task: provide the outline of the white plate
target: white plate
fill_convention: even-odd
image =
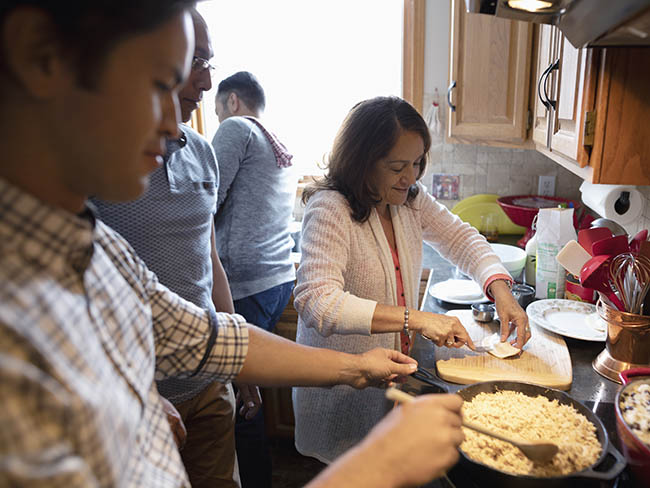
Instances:
[[[606,325],[597,314],[595,305],[571,300],[557,299],[547,299],[533,302],[526,309],[529,319],[538,325],[550,331],[566,337],[583,340],[601,342],[606,340],[607,333]]]
[[[436,299],[453,304],[469,305],[475,303],[480,303],[489,301],[483,293],[479,285],[472,280],[458,279],[450,279],[445,281],[436,283],[429,288],[429,294]]]

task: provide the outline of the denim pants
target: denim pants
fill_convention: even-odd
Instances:
[[[270,488],[272,471],[270,451],[265,433],[263,412],[261,408],[257,415],[252,420],[246,420],[237,413],[236,417],[235,432],[236,447],[242,488]],[[294,282],[288,282],[274,287],[259,293],[234,301],[235,312],[243,316],[250,323],[272,332],[288,302],[294,287]]]

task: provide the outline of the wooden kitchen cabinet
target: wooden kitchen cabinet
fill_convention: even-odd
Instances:
[[[589,163],[593,171],[593,182],[617,184],[650,185],[650,124],[648,120],[650,112],[650,48],[605,48],[600,54],[595,104],[596,117],[594,143]]]
[[[552,83],[555,73],[550,74],[548,82],[544,83],[546,71],[550,69],[555,60],[554,49],[555,44],[554,39],[558,33],[555,27],[548,25],[542,25],[536,30],[535,37],[536,53],[533,71],[532,90],[531,96],[533,103],[532,139],[536,143],[544,146],[550,144],[550,134],[552,134],[550,126],[552,118],[550,112],[542,102],[545,92],[552,99],[556,98],[553,90],[554,84]]]
[[[585,113],[583,106],[584,93],[587,85],[586,70],[588,49],[575,49],[555,26],[541,25],[536,30],[536,48],[535,91],[531,93],[534,117],[532,136],[534,142],[559,156],[577,162],[581,168],[586,166],[589,154],[582,148],[585,142],[583,134]]]
[[[578,161],[580,152],[581,134],[583,127],[584,112],[582,108],[583,93],[585,86],[585,68],[587,49],[575,49],[564,36],[558,33],[556,40],[556,48],[559,59],[559,65],[556,77],[556,83],[555,87],[556,107],[552,121],[553,129],[551,137],[551,150],[571,159]]]
[[[528,94],[530,74],[532,35],[532,24],[502,19],[491,16],[466,13],[464,0],[452,0],[451,13],[450,66],[450,90],[448,98],[455,109],[449,108],[447,137],[450,142],[459,142],[514,146],[520,146],[526,144],[528,119]]]
[[[450,101],[456,110],[448,109],[446,134],[448,142],[531,148],[537,150],[589,182],[611,184],[650,185],[650,56],[650,48],[574,48],[556,27],[519,22],[487,15],[466,13],[463,0],[452,0],[451,10],[450,65]],[[540,92],[543,99],[553,102],[548,109],[540,98]],[[547,70],[556,60],[558,65],[546,75]]]
[[[555,59],[559,60],[558,69],[548,76],[549,98],[555,101],[555,108],[545,109],[538,93],[534,94],[535,114],[532,138],[539,151],[589,182],[607,184],[650,185],[650,126],[647,122],[647,115],[650,108],[650,48],[603,48],[576,49],[554,28],[540,25],[536,34],[536,54],[537,60],[536,83],[540,82],[540,69],[550,51],[551,57],[550,65]],[[553,34],[543,33],[549,29],[554,30]]]

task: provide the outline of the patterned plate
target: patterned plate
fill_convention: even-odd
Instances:
[[[607,332],[606,324],[597,314],[595,305],[571,300],[557,299],[546,299],[533,302],[526,309],[529,319],[538,325],[552,332],[568,337],[581,340],[602,342],[606,340]]]

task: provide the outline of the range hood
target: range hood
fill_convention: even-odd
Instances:
[[[650,46],[650,0],[465,0],[467,12],[493,15],[500,17],[537,23],[556,25],[575,48],[603,46]]]

